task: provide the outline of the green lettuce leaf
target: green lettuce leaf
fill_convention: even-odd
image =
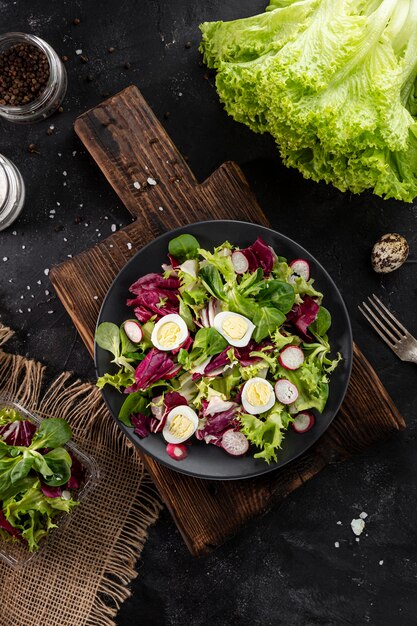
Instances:
[[[238,416],[242,426],[241,430],[252,444],[261,449],[254,456],[254,458],[262,458],[268,463],[277,460],[277,451],[281,448],[285,431],[292,419],[282,404],[276,403],[271,410],[259,417],[248,414],[242,414]]]

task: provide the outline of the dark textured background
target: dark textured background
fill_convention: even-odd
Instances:
[[[16,162],[27,183],[27,202],[21,218],[8,231],[0,233],[0,320],[17,330],[17,336],[8,347],[46,362],[50,376],[69,368],[84,377],[94,378],[92,363],[43,270],[87,248],[110,233],[111,224],[124,225],[131,219],[77,140],[71,127],[77,115],[133,82],[138,85],[201,181],[226,159],[235,159],[242,167],[273,226],[310,250],[327,268],[342,291],[350,312],[356,340],[375,368],[408,421],[408,430],[349,462],[329,467],[262,520],[257,521],[210,557],[197,560],[189,555],[166,511],[152,530],[141,560],[131,599],[120,609],[119,625],[168,626],[311,624],[415,624],[417,618],[416,481],[417,471],[415,411],[417,407],[415,366],[400,363],[361,320],[356,305],[373,290],[395,309],[412,332],[416,332],[416,265],[410,264],[383,279],[372,273],[369,260],[370,247],[383,232],[400,232],[408,238],[413,256],[417,257],[416,207],[365,195],[357,197],[302,179],[298,173],[282,167],[271,139],[255,135],[226,116],[200,62],[198,24],[203,20],[232,19],[262,11],[264,0],[185,0],[55,1],[0,0],[0,18],[3,31],[21,30],[39,35],[68,57],[69,87],[63,113],[36,125],[20,127],[0,121],[0,152]],[[362,510],[368,513],[366,529],[357,543],[349,524]],[[74,50],[81,48],[90,61],[84,65]],[[28,154],[27,145],[34,142],[40,154]],[[45,133],[51,123],[56,127],[52,137]],[[82,23],[77,27],[70,22],[78,16]],[[57,211],[53,220],[49,217],[51,208]]]

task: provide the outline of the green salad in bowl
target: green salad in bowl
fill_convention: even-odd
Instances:
[[[160,273],[150,273],[140,277],[130,287],[131,297],[126,301],[133,314],[120,325],[105,321],[97,326],[96,344],[113,355],[112,370],[99,377],[97,384],[100,388],[109,385],[126,395],[118,417],[142,439],[156,433],[166,441],[166,453],[180,462],[189,453],[198,454],[199,446],[191,446],[197,442],[218,446],[233,457],[250,453],[268,463],[277,460],[287,428],[291,427],[301,434],[313,427],[316,415],[324,410],[328,398],[330,377],[342,357],[339,353],[333,357],[327,334],[331,324],[331,315],[323,304],[323,294],[315,289],[308,261],[300,258],[289,261],[279,255],[259,237],[248,247],[241,249],[227,241],[211,250],[203,249],[193,235],[185,233],[170,240],[167,252],[167,262]]]

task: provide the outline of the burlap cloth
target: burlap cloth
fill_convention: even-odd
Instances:
[[[145,542],[149,525],[157,519],[161,506],[154,488],[134,448],[130,446],[107,411],[98,391],[93,385],[74,380],[70,373],[64,373],[42,393],[44,366],[37,362],[0,351],[0,395],[8,395],[43,417],[61,417],[67,419],[72,428],[76,444],[96,461],[100,472],[99,482],[83,503],[73,511],[71,521],[62,534],[56,533],[46,548],[19,570],[14,570],[7,564],[0,561],[0,626],[109,626],[115,624],[114,619],[121,604],[130,594],[128,584],[136,577],[135,564]],[[4,344],[14,333],[0,324],[0,345]]]

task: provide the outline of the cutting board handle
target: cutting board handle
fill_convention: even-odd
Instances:
[[[132,216],[142,218],[143,223],[148,221],[148,217],[159,210],[164,221],[163,209],[167,208],[167,219],[173,202],[176,205],[181,198],[187,203],[187,197],[190,191],[197,183],[194,175],[136,86],[132,85],[79,117],[75,123],[75,131],[93,157]],[[172,224],[165,224],[167,229],[172,228]],[[154,225],[149,222],[151,230]]]

